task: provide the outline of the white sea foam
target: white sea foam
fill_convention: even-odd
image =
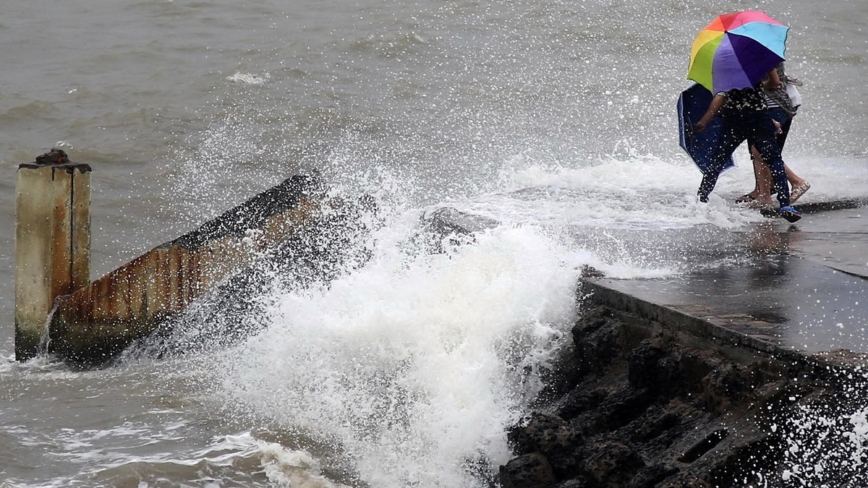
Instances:
[[[695,195],[702,176],[696,167],[686,159],[665,160],[652,155],[633,155],[628,158],[613,158],[597,163],[571,167],[552,162],[532,160],[519,156],[505,164],[500,176],[505,192],[482,197],[473,207],[495,218],[524,220],[534,222],[568,225],[601,225],[639,229],[687,228],[707,224],[726,229],[734,229],[749,223],[763,221],[758,212],[733,206],[730,200],[753,189],[754,181],[752,166],[746,154],[736,152],[737,166],[723,173],[707,205],[697,204]],[[789,164],[804,178],[815,183],[802,201],[809,202],[863,197],[868,181],[868,169],[863,158],[793,158]]]
[[[318,461],[305,451],[288,449],[279,444],[258,439],[248,432],[235,435],[216,436],[208,447],[197,451],[183,453],[175,452],[158,452],[146,455],[129,454],[116,449],[109,452],[94,448],[90,442],[81,442],[65,445],[65,449],[78,451],[75,462],[81,464],[83,471],[76,479],[63,478],[48,482],[45,486],[126,486],[136,483],[140,486],[148,486],[152,482],[160,483],[170,477],[177,483],[189,482],[194,486],[221,486],[225,479],[233,479],[247,486],[267,486],[301,488],[338,488],[344,486],[330,481],[322,475]],[[145,433],[142,429],[127,431],[116,429],[112,431],[89,433],[93,441],[106,436],[115,437],[135,436]],[[77,436],[70,428],[60,433],[66,435]],[[60,455],[59,458],[66,458],[70,455]],[[126,450],[135,450],[129,445]]]
[[[226,78],[227,80],[235,83],[239,83],[253,85],[261,85],[267,82],[270,78],[270,73],[263,73],[262,75],[258,75],[250,73],[246,73],[236,72],[236,73]]]
[[[277,293],[268,316],[270,328],[234,352],[224,386],[229,393],[258,412],[335,442],[354,466],[361,479],[372,486],[471,486],[474,482],[470,473],[478,463],[492,462],[495,467],[509,458],[504,432],[517,418],[540,387],[539,371],[565,342],[574,315],[576,264],[562,260],[569,253],[531,227],[504,226],[477,235],[475,244],[450,248],[445,254],[412,254],[393,233],[380,235],[374,258],[364,269],[339,279],[323,290]]]
[[[15,355],[12,354],[6,357],[0,358],[0,373],[40,373],[36,378],[45,377],[41,375],[47,374],[63,376],[69,376],[75,374],[70,372],[65,364],[57,359],[55,356],[42,354],[36,356],[26,361],[20,362],[15,360]]]

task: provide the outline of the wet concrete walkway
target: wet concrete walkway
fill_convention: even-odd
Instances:
[[[744,230],[735,234],[735,244],[725,243],[734,251],[757,258],[726,261],[720,266],[664,279],[622,280],[602,278],[589,280],[591,288],[603,295],[608,289],[623,293],[649,303],[737,332],[733,337],[744,335],[758,344],[768,344],[794,351],[810,353],[843,349],[868,354],[868,207],[858,207],[865,202],[832,202],[806,205],[801,209],[805,215],[797,224],[789,225],[779,219],[767,225]]]

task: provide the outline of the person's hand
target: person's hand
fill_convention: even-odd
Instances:
[[[782,127],[779,121],[775,120],[773,120],[774,126],[775,124],[776,134],[782,134]]]
[[[701,120],[700,121],[696,123],[693,129],[694,133],[699,134],[697,133],[701,133],[705,131],[707,127],[707,123],[705,121]]]

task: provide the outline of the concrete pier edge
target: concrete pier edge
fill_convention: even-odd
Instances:
[[[498,480],[504,488],[610,486],[642,488],[760,486],[787,486],[787,473],[813,469],[821,460],[849,458],[853,448],[841,440],[854,430],[851,419],[865,407],[868,396],[865,356],[838,350],[814,354],[757,337],[741,329],[729,329],[714,315],[704,317],[628,293],[597,277],[583,276],[576,285],[580,313],[571,331],[573,346],[566,351],[540,403],[507,430],[507,438],[514,457],[499,467]],[[868,472],[860,460],[823,465],[813,479],[865,480]]]
[[[853,209],[868,206],[868,198],[851,198],[853,199],[848,199],[823,202],[815,202],[794,204],[795,208],[804,214],[813,214],[830,211],[838,210]]]
[[[842,370],[862,369],[868,365],[868,356],[842,349],[812,354],[793,349],[788,349],[756,337],[715,324],[710,321],[667,306],[653,303],[614,289],[596,281],[592,278],[582,278],[579,282],[578,291],[580,299],[632,314],[662,324],[674,330],[687,332],[702,340],[707,339],[718,347],[743,349],[756,352],[774,359],[804,366],[812,370],[814,375],[832,380],[839,379],[839,375]]]

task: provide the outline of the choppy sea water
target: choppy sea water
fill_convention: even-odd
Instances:
[[[804,81],[803,103],[784,152],[786,162],[814,185],[804,201],[867,196],[868,122],[861,82],[868,70],[868,5],[861,1],[676,2],[652,1],[337,2],[92,0],[62,3],[39,0],[6,6],[0,21],[0,127],[0,227],[0,314],[0,384],[0,486],[484,486],[497,466],[509,458],[504,429],[522,415],[540,386],[540,374],[565,346],[576,313],[574,286],[581,265],[589,264],[617,278],[665,276],[720,263],[688,245],[673,249],[648,236],[669,232],[716,236],[760,222],[762,217],[728,203],[752,187],[752,171],[743,148],[735,155],[739,166],[723,176],[708,206],[695,205],[699,174],[676,144],[675,99],[684,87],[689,47],[694,35],[718,13],[758,7],[790,26],[788,72]],[[300,289],[278,286],[258,298],[265,312],[251,318],[263,332],[229,348],[163,360],[136,353],[108,370],[78,372],[43,357],[20,365],[13,360],[14,170],[54,146],[93,166],[94,278],[296,173],[319,170],[337,195],[374,194],[387,223],[365,242],[373,258],[360,269],[349,269],[328,286]],[[445,206],[500,222],[470,244],[434,256],[406,244],[423,217]],[[864,424],[854,412],[854,430]]]

